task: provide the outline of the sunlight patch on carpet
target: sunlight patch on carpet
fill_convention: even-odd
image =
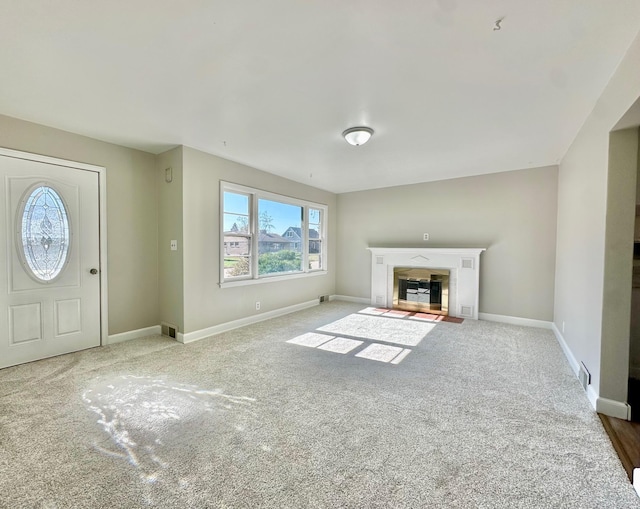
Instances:
[[[409,349],[405,349],[407,348],[403,349],[401,353],[394,358],[390,363],[396,365],[401,363],[408,354],[413,350]]]
[[[387,345],[377,344],[375,343],[370,345],[362,351],[355,355],[359,357],[386,363],[390,362],[403,352],[403,348]]]
[[[358,312],[361,313],[371,315],[378,316],[386,314],[389,310],[385,308],[381,308],[367,307]]]
[[[296,337],[287,341],[289,343],[315,348],[335,338],[335,336],[331,336],[324,334],[320,334],[311,332]]]
[[[417,346],[427,334],[434,328],[436,324],[414,321],[402,320],[380,316],[361,314],[351,314],[346,317],[321,327],[316,330],[342,336],[348,336],[366,340],[379,341],[407,346]]]
[[[320,349],[337,353],[345,354],[353,350],[364,343],[361,341],[338,337],[318,347]]]
[[[310,332],[288,340],[287,343],[314,348],[321,350],[344,355],[350,353],[365,343],[365,341]],[[401,363],[404,358],[412,351],[411,349],[388,345],[373,343],[367,346],[361,351],[355,355],[355,357],[382,362],[389,363],[396,365]]]

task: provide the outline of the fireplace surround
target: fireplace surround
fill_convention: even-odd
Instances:
[[[474,319],[478,319],[480,255],[486,248],[398,248],[368,247],[372,257],[371,276],[371,304],[378,307],[392,308],[394,299],[394,267],[435,269],[449,272],[448,297],[448,316]]]

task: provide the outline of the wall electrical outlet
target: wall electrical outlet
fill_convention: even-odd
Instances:
[[[177,240],[171,240],[170,243],[170,249],[173,251],[177,251]]]
[[[256,310],[259,311],[261,307],[261,303],[258,301],[256,301],[255,306]]]
[[[423,239],[424,241],[428,241],[430,236],[429,233],[424,233],[423,235]]]

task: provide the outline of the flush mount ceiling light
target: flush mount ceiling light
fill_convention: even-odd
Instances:
[[[362,145],[366,143],[370,138],[374,132],[372,128],[366,127],[353,127],[344,131],[342,134],[346,141],[350,144],[356,146]]]

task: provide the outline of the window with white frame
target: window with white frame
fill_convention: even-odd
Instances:
[[[308,254],[308,266],[309,270],[313,270],[321,268],[323,265],[323,234],[321,236],[323,220],[323,210],[319,208],[314,208],[310,207],[308,211]]]
[[[221,182],[221,283],[228,283],[278,277],[301,276],[326,270],[326,206],[226,182]]]

